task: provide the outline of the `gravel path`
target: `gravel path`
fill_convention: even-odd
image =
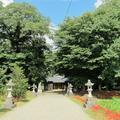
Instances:
[[[65,96],[58,94],[46,93],[42,95],[35,99],[23,106],[18,108],[16,108],[10,112],[9,112],[2,117],[1,116],[0,120],[91,120],[84,111],[80,106],[73,102],[68,98]]]

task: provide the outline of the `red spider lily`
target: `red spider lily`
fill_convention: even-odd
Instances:
[[[101,106],[102,105],[95,104],[97,105],[92,106],[90,109],[95,112],[99,112],[102,111],[102,113],[106,118],[106,120],[120,120],[120,113],[115,113],[115,112]],[[86,99],[81,97],[77,95],[78,96],[74,96],[73,98],[83,103],[87,102],[86,101]]]
[[[96,104],[96,106],[95,104],[92,108],[91,106],[91,110],[95,112],[102,111],[105,113],[106,119],[107,120],[120,120],[120,113],[115,113],[115,112],[110,110],[106,108],[104,108],[101,106]]]
[[[116,113],[110,110],[105,108],[104,110],[107,117],[107,120],[120,120],[120,113]]]
[[[111,113],[113,114],[108,114],[107,116],[107,120],[120,120],[120,114]]]
[[[93,106],[92,105],[91,110],[96,111],[103,110],[103,109],[99,104],[98,106],[97,104]]]

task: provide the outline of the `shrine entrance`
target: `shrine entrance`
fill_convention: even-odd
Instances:
[[[63,76],[55,75],[55,76],[47,78],[47,81],[46,88],[48,91],[57,89],[66,90],[67,86],[67,83],[68,79]]]

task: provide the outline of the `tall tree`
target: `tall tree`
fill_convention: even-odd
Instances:
[[[38,12],[37,9],[30,5],[26,3],[14,3],[5,7],[0,10],[0,41],[2,45],[1,47],[3,48],[3,52],[0,53],[1,55],[0,59],[3,60],[4,63],[8,62],[8,67],[10,63],[14,63],[16,62],[21,66],[24,68],[26,76],[29,77],[30,80],[35,81],[43,79],[45,76],[44,77],[45,72],[44,61],[45,61],[44,56],[44,52],[46,48],[46,45],[44,35],[49,33],[49,20],[47,19]],[[3,43],[5,44],[9,44],[9,49],[7,52],[3,47]],[[9,70],[8,70],[9,72],[11,71]]]
[[[113,48],[112,47],[110,48],[116,39],[118,39],[120,35],[120,10],[119,12],[120,6],[120,1],[112,0],[106,2],[93,12],[91,13],[87,13],[80,17],[70,18],[64,21],[64,22],[60,27],[56,34],[56,45],[58,46],[57,55],[57,62],[56,64],[57,72],[61,74],[64,74],[72,80],[73,84],[74,84],[78,87],[82,87],[86,81],[88,79],[92,79],[96,84],[97,85],[107,85],[111,86],[107,83],[113,83],[117,72],[113,72],[113,64],[110,63],[112,62],[105,57],[109,54],[108,50]],[[113,51],[116,52],[118,51]]]

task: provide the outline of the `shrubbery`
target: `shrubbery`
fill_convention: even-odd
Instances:
[[[5,76],[5,69],[4,71],[1,67],[0,70],[0,96],[3,96],[3,93],[4,95],[6,91],[5,86],[3,80],[4,82]]]
[[[27,91],[28,84],[28,80],[23,73],[23,71],[21,67],[20,68],[17,64],[14,64],[13,68],[12,66],[12,72],[11,79],[12,79],[14,84],[13,91],[13,95],[14,97],[19,99],[20,98],[26,97],[25,96],[25,95]]]

